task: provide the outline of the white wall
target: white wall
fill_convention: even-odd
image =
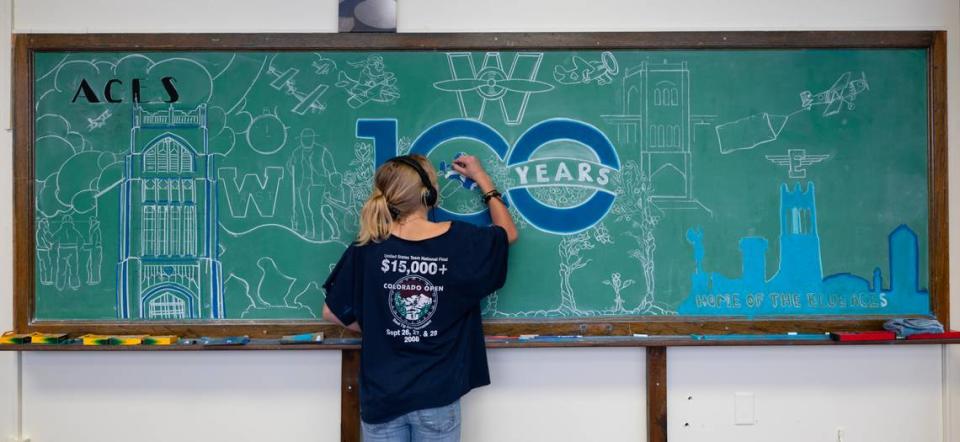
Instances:
[[[835,441],[837,427],[845,428],[847,442],[960,440],[960,348],[943,353],[941,347],[869,348],[688,348],[669,351],[670,440],[725,441],[776,440],[793,441]],[[236,417],[243,431],[230,436],[229,441],[264,440],[263,428],[271,428],[270,440],[337,440],[339,356],[335,352],[279,353],[185,354],[27,354],[23,359],[23,434],[38,442],[131,440],[128,435],[146,433],[147,425],[136,421],[111,421],[112,425],[83,423],[84,419],[149,412],[172,417],[154,440],[228,440],[223,432],[224,416]],[[619,0],[402,0],[398,8],[398,26],[402,32],[845,29],[949,29],[949,107],[960,110],[960,7],[955,0],[821,0],[641,1]],[[492,385],[471,394],[465,401],[464,440],[642,440],[644,432],[643,351],[630,349],[491,350]],[[336,28],[335,1],[182,0],[163,2],[108,0],[22,0],[15,2],[14,32],[329,32]],[[9,325],[12,252],[5,241],[0,256],[0,325]],[[733,395],[737,392],[755,393],[757,424],[752,426],[733,426]],[[960,225],[960,156],[950,155],[951,225]],[[0,355],[0,397],[16,397],[16,365],[12,355]],[[0,155],[0,213],[11,213],[11,157]],[[8,402],[0,399],[0,441],[16,430],[17,415]],[[0,60],[0,116],[9,106],[7,52]],[[951,152],[960,147],[960,119],[950,119]],[[6,14],[12,0],[0,0],[0,38],[6,34]],[[952,289],[952,316],[960,323],[960,287]],[[153,387],[143,381],[173,373],[186,380],[182,383],[166,380]],[[10,216],[0,216],[0,237],[10,238]],[[10,152],[10,133],[2,131],[0,151]],[[954,229],[951,250],[960,250],[960,231]],[[960,258],[953,258],[951,275],[960,275]],[[51,417],[67,410],[80,411],[73,418]],[[238,394],[239,385],[251,385],[252,394]],[[262,418],[282,415],[282,426]],[[219,423],[208,422],[197,416],[209,416]]]

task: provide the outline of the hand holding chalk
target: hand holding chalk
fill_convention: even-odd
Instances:
[[[482,192],[486,192],[494,187],[490,178],[477,157],[470,155],[461,155],[452,162],[451,167],[458,173],[476,182],[480,188]]]

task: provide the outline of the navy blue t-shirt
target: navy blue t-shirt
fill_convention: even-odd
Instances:
[[[490,384],[480,312],[480,300],[501,287],[505,281],[509,249],[506,232],[498,226],[484,227],[453,221],[447,231],[437,237],[416,241],[391,236],[381,242],[349,246],[324,284],[328,308],[346,325],[358,320],[362,332],[360,386],[361,418],[368,423],[381,423],[415,410],[444,406],[456,400],[473,388]]]

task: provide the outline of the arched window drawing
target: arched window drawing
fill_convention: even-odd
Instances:
[[[680,126],[678,125],[673,125],[672,128],[672,141],[673,141],[671,145],[677,147],[681,146],[681,135]]]
[[[143,205],[141,209],[141,227],[142,251],[145,256],[162,257],[191,257],[197,255],[197,213],[195,197],[195,182],[191,179],[169,178],[143,179]]]
[[[143,168],[144,172],[157,173],[189,173],[194,171],[193,156],[189,149],[173,137],[168,136],[155,143],[143,153]]]
[[[679,105],[679,92],[677,88],[671,88],[670,91],[670,103],[673,107]]]
[[[186,301],[180,296],[174,292],[170,291],[166,291],[148,302],[147,315],[148,319],[187,319]]]
[[[659,106],[662,104],[661,90],[659,88],[655,88],[657,89],[654,89],[654,105]]]

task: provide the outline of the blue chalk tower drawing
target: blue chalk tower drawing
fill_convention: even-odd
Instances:
[[[694,248],[695,271],[692,275],[691,293],[678,309],[680,314],[707,315],[765,315],[791,313],[802,314],[837,314],[860,313],[895,314],[930,314],[929,293],[919,288],[919,256],[917,235],[906,225],[900,225],[888,236],[890,285],[885,288],[881,270],[875,267],[872,281],[847,273],[834,274],[824,278],[813,183],[809,183],[805,192],[798,182],[792,192],[786,184],[781,185],[779,268],[771,278],[766,277],[767,238],[759,237],[743,237],[739,243],[743,258],[741,277],[736,279],[714,272],[703,272],[703,234],[701,229],[689,229],[687,239]]]
[[[214,171],[214,157],[208,152],[207,108],[204,103],[191,110],[179,110],[171,106],[152,113],[135,104],[133,111],[129,151],[126,155],[120,200],[120,250],[118,268],[117,311],[119,319],[177,320],[182,319],[224,319],[221,264],[218,257],[217,218],[217,179]]]

